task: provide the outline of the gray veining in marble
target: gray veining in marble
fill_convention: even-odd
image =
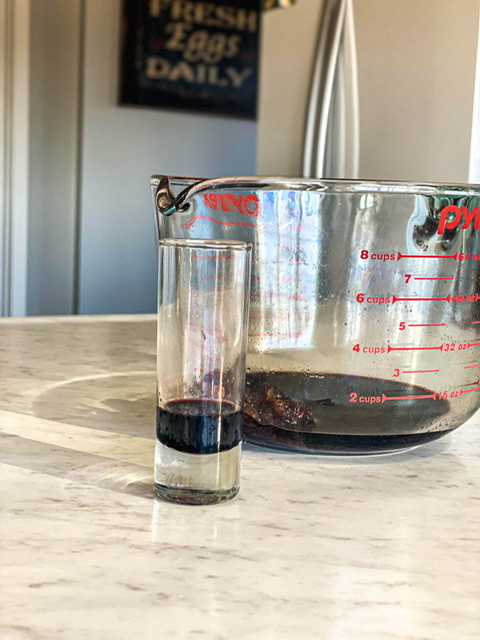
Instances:
[[[244,454],[241,493],[235,501],[212,507],[183,507],[155,500],[152,493],[155,387],[155,319],[150,316],[0,320],[0,478],[1,482],[0,557],[0,639],[5,640],[106,640],[178,638],[290,640],[295,638],[334,640],[478,640],[480,636],[480,416],[445,439],[399,455],[351,459],[276,453],[247,447]]]

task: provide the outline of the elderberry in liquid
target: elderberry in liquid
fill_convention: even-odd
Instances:
[[[465,422],[465,415],[457,418],[453,415],[449,400],[422,396],[433,396],[434,392],[423,387],[391,380],[336,374],[308,374],[292,372],[247,373],[247,379],[244,422],[244,437],[247,442],[277,449],[310,453],[357,454],[370,454],[390,452],[406,449],[437,439]],[[307,418],[297,421],[275,412],[275,406],[267,398],[276,396],[308,405]],[[382,397],[393,398],[384,401],[374,400]],[[367,398],[371,401],[360,401]]]

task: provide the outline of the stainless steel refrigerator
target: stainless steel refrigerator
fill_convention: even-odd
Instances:
[[[480,182],[480,73],[478,55],[480,1],[476,0],[315,0],[297,0],[294,6],[267,12],[263,17],[261,79],[260,83],[257,161],[257,174],[320,177],[357,177],[374,179],[449,182]]]

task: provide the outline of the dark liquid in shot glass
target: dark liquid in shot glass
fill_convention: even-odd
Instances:
[[[241,443],[243,419],[242,412],[237,410],[231,402],[208,399],[179,399],[167,403],[162,407],[157,407],[156,432],[157,441],[163,445],[183,453],[198,454],[213,454],[230,450]]]

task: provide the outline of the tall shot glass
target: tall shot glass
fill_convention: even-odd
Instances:
[[[243,422],[242,407],[245,384],[245,370],[251,264],[251,244],[245,242],[191,239],[167,239],[160,242],[157,349],[157,408],[155,462],[155,491],[158,496],[171,501],[189,504],[214,504],[233,497],[239,492]]]

